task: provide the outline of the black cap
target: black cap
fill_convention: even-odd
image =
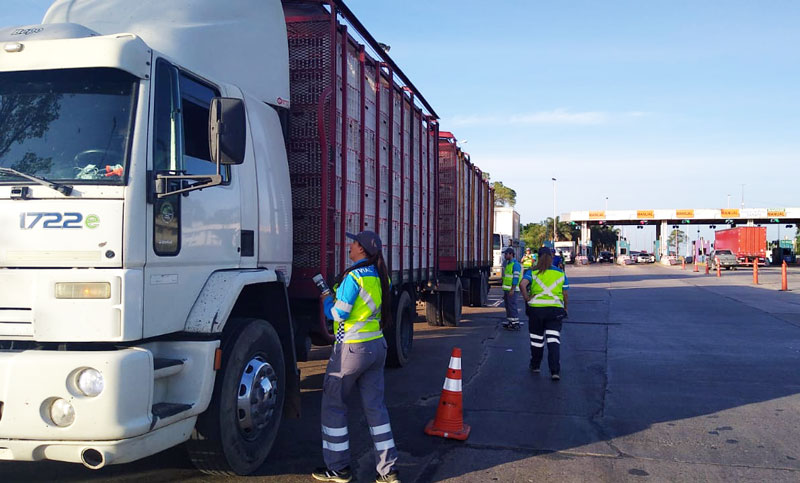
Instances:
[[[545,246],[542,247],[538,249],[538,256],[541,256],[552,255],[553,253],[551,249]]]
[[[509,253],[513,255],[515,254],[515,250],[511,247],[507,247],[504,252],[505,254],[509,254]]]
[[[380,238],[374,231],[362,231],[356,235],[348,232],[346,234],[347,237],[358,242],[369,256],[373,256],[382,250],[382,243]]]

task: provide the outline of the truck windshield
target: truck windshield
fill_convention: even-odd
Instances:
[[[0,73],[0,165],[29,175],[76,184],[123,184],[125,176],[135,101],[136,77],[114,69],[72,69],[53,71],[32,71]],[[0,183],[28,184],[33,182],[7,172],[0,174]]]

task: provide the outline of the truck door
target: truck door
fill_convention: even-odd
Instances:
[[[144,338],[182,330],[189,312],[210,274],[217,270],[239,268],[241,253],[241,219],[239,186],[234,167],[222,166],[223,184],[202,190],[158,198],[152,193],[146,222],[148,251],[145,269]],[[209,153],[208,121],[211,98],[221,95],[216,86],[191,75],[161,59],[157,61],[152,100],[151,163],[153,173],[169,171],[187,174],[212,174],[216,172]]]

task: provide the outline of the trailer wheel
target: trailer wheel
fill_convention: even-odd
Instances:
[[[461,280],[456,276],[455,287],[453,292],[442,292],[442,314],[444,325],[453,327],[458,326],[460,322],[462,311],[462,301],[463,293]]]
[[[257,470],[265,461],[276,439],[282,416],[286,385],[284,359],[280,338],[275,330],[268,322],[258,319],[238,319],[228,322],[238,328],[222,345],[223,362],[216,378],[212,400],[207,410],[199,416],[194,430],[186,446],[191,460],[200,471],[214,475],[248,475]]]
[[[470,280],[470,305],[474,307],[482,307],[486,305],[488,301],[488,281],[485,272],[481,272]]]
[[[426,319],[430,326],[442,326],[443,324],[441,306],[441,295],[437,292],[428,295],[425,303]]]
[[[387,360],[386,364],[391,367],[402,367],[408,362],[412,348],[413,342],[413,329],[414,319],[416,314],[415,307],[408,292],[402,291],[399,295],[395,313],[393,318],[392,325],[384,329],[384,334],[387,344]]]

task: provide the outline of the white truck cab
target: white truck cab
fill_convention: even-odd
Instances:
[[[249,473],[261,464],[272,445],[284,407],[295,411],[299,397],[292,324],[286,294],[292,259],[291,195],[281,119],[290,103],[286,29],[280,0],[162,2],[154,0],[56,0],[40,25],[0,29],[0,446],[0,460],[53,460],[82,463],[91,468],[133,461],[188,440],[191,455],[200,468]]]

